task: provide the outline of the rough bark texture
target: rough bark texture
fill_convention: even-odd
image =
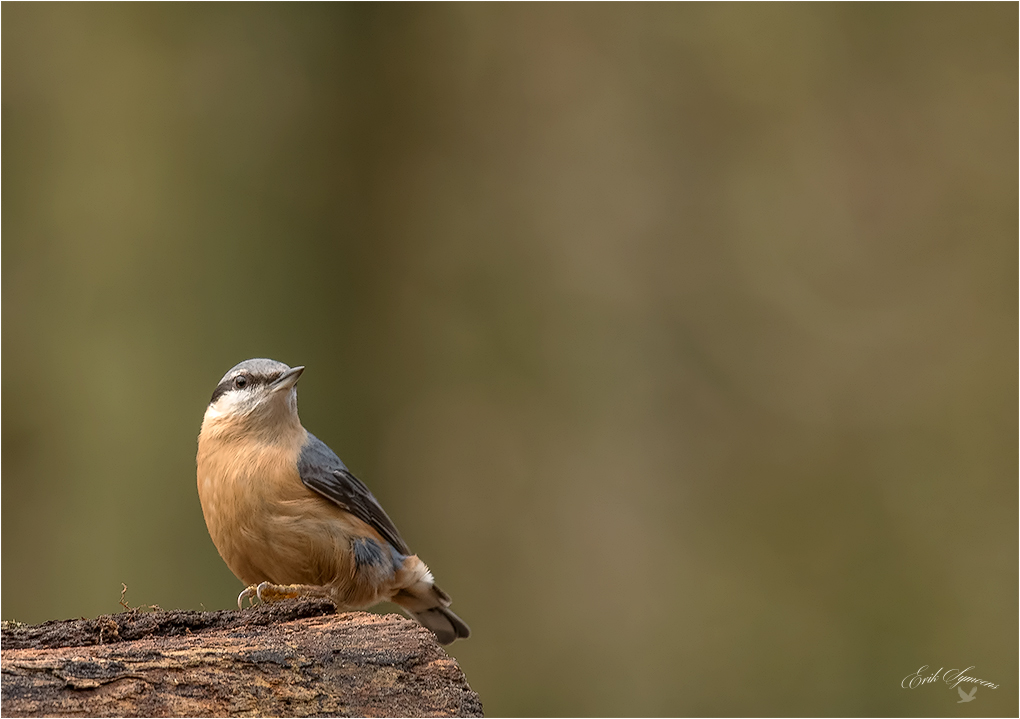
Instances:
[[[91,619],[56,621],[34,626],[2,623],[2,712],[4,716],[290,716],[340,715],[371,716],[482,716],[481,704],[455,661],[446,654],[429,631],[400,616],[359,613],[336,614],[328,601],[300,600],[235,611],[200,612],[186,611],[128,612]]]

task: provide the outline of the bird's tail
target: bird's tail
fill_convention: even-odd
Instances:
[[[454,613],[449,608],[439,606],[420,612],[411,612],[412,616],[421,624],[434,633],[441,644],[446,645],[460,638],[467,638],[470,634],[470,628]]]
[[[414,619],[434,633],[441,644],[446,645],[460,638],[467,638],[470,634],[469,626],[448,608],[452,601],[445,592],[435,585],[431,573],[416,555],[405,559],[405,569],[412,569],[408,565],[415,565],[413,573],[417,576],[417,581],[399,591],[391,600],[407,611]]]

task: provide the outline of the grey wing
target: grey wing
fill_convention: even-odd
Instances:
[[[308,440],[302,449],[298,464],[298,469],[302,482],[309,488],[335,503],[353,515],[364,521],[378,531],[382,537],[401,553],[407,555],[411,553],[392,521],[366,486],[350,472],[344,464],[328,446],[309,433]]]

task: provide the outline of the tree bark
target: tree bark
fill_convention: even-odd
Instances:
[[[482,705],[454,659],[448,656],[429,631],[402,616],[355,613],[337,614],[329,601],[304,599],[282,602],[239,611],[132,611],[90,619],[55,621],[33,626],[4,622],[0,628],[3,716],[301,716],[324,715],[387,716],[482,716]]]

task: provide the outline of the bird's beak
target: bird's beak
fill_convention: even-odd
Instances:
[[[290,369],[280,376],[277,380],[273,381],[270,387],[273,392],[288,390],[296,385],[301,375],[305,368],[301,365]]]

